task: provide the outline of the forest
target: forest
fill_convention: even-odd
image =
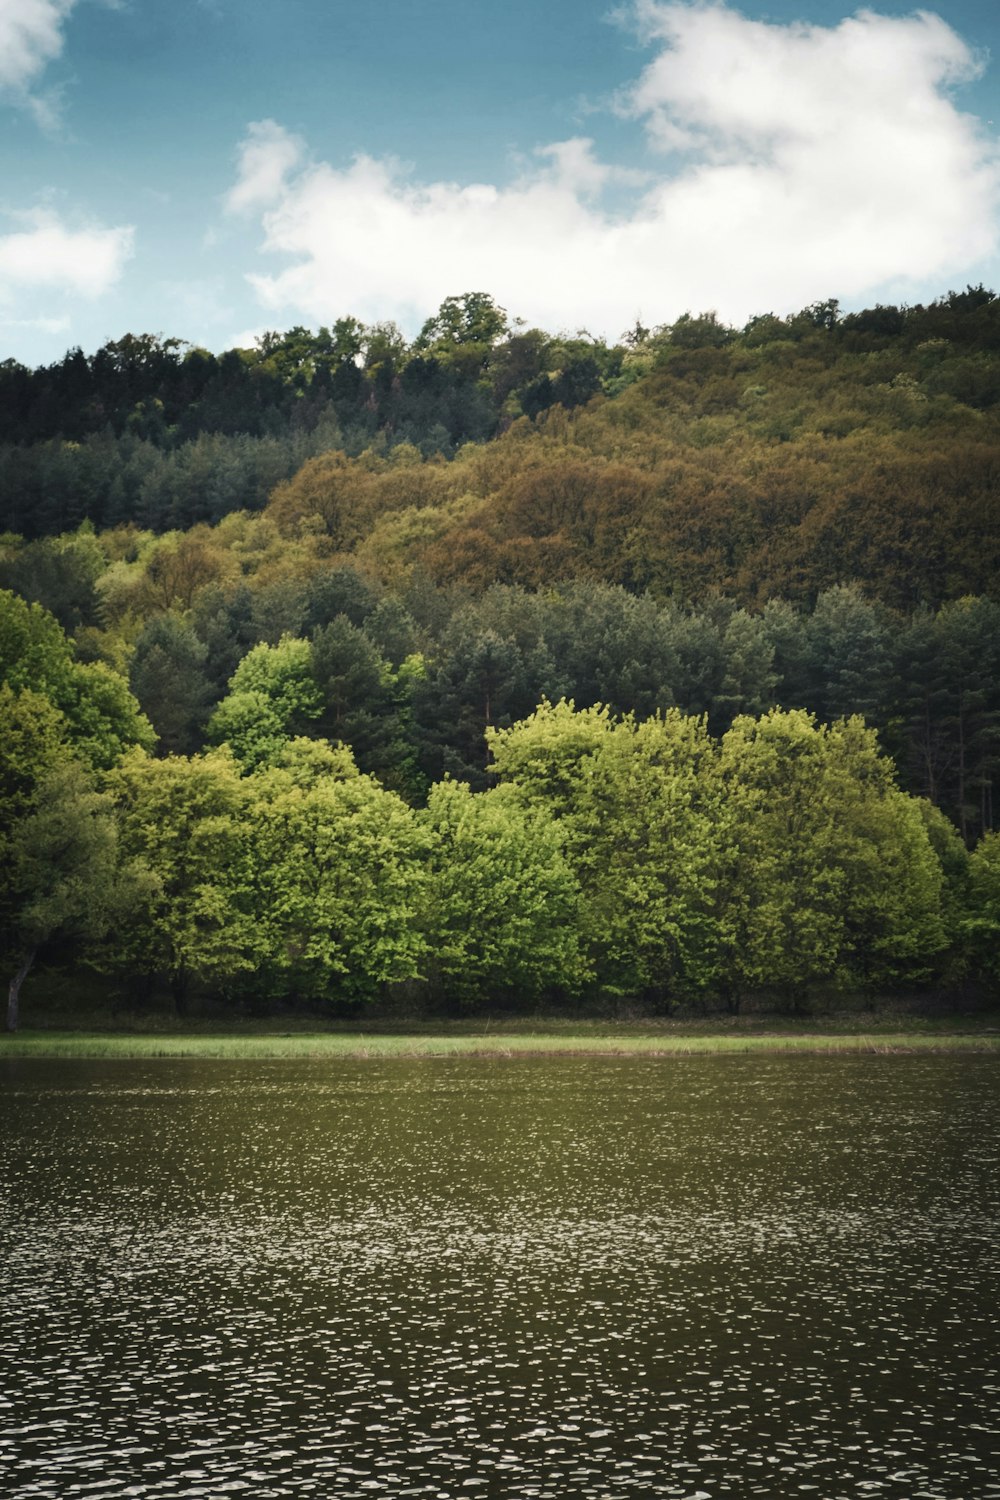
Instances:
[[[391,323],[275,333],[219,356],[163,336],[131,336],[41,370],[0,364],[0,931],[16,1026],[21,985],[35,964],[97,971],[114,990],[138,997],[166,986],[180,1012],[197,993],[245,1008],[295,1003],[353,1015],[392,994],[434,1008],[634,1000],[668,1013],[687,1004],[739,1007],[760,996],[800,1009],[813,995],[993,991],[1000,985],[1000,848],[992,797],[1000,755],[1000,526],[1000,298],[973,286],[928,305],[842,313],[834,301],[732,330],[710,312],[624,333],[618,344],[524,328],[483,292],[448,298],[410,344]]]

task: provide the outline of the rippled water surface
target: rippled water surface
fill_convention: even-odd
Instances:
[[[302,1496],[817,1497],[998,1497],[999,1060],[989,1057],[718,1057],[675,1059],[485,1059],[300,1063],[0,1063],[0,1491],[8,1496]]]

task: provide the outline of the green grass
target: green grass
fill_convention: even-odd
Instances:
[[[127,1058],[282,1059],[337,1059],[539,1055],[670,1056],[724,1053],[912,1053],[934,1051],[1000,1053],[1000,1035],[984,1033],[912,1032],[862,1032],[843,1034],[804,1030],[786,1033],[692,1034],[662,1030],[645,1034],[609,1028],[602,1035],[591,1031],[490,1033],[486,1031],[434,1035],[353,1033],[219,1034],[107,1034],[27,1031],[0,1038],[0,1058],[20,1057],[99,1059]]]

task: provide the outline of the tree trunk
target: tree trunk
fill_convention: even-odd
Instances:
[[[170,979],[170,987],[176,1016],[180,1019],[186,1018],[188,1014],[188,998],[189,988],[187,971],[182,967],[172,972]]]
[[[959,697],[958,726],[958,803],[961,835],[964,844],[969,848],[968,811],[966,804],[966,763],[965,722],[963,696]]]
[[[35,960],[36,950],[32,949],[25,958],[17,972],[11,979],[9,987],[6,1026],[7,1031],[12,1033],[17,1031],[19,1019],[19,999],[21,987]]]

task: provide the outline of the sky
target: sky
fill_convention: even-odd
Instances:
[[[926,300],[973,282],[1000,288],[1000,2],[956,0],[925,10],[888,0],[860,9],[831,0],[620,0],[61,0],[0,0],[0,356],[39,366],[80,345],[87,353],[127,332],[173,336],[218,351],[300,323],[314,328],[350,314],[369,322],[392,318],[412,337],[446,296],[484,290],[529,326],[615,338],[639,320],[651,326],[710,309],[738,327],[760,312],[786,313],[834,296],[844,308]]]

